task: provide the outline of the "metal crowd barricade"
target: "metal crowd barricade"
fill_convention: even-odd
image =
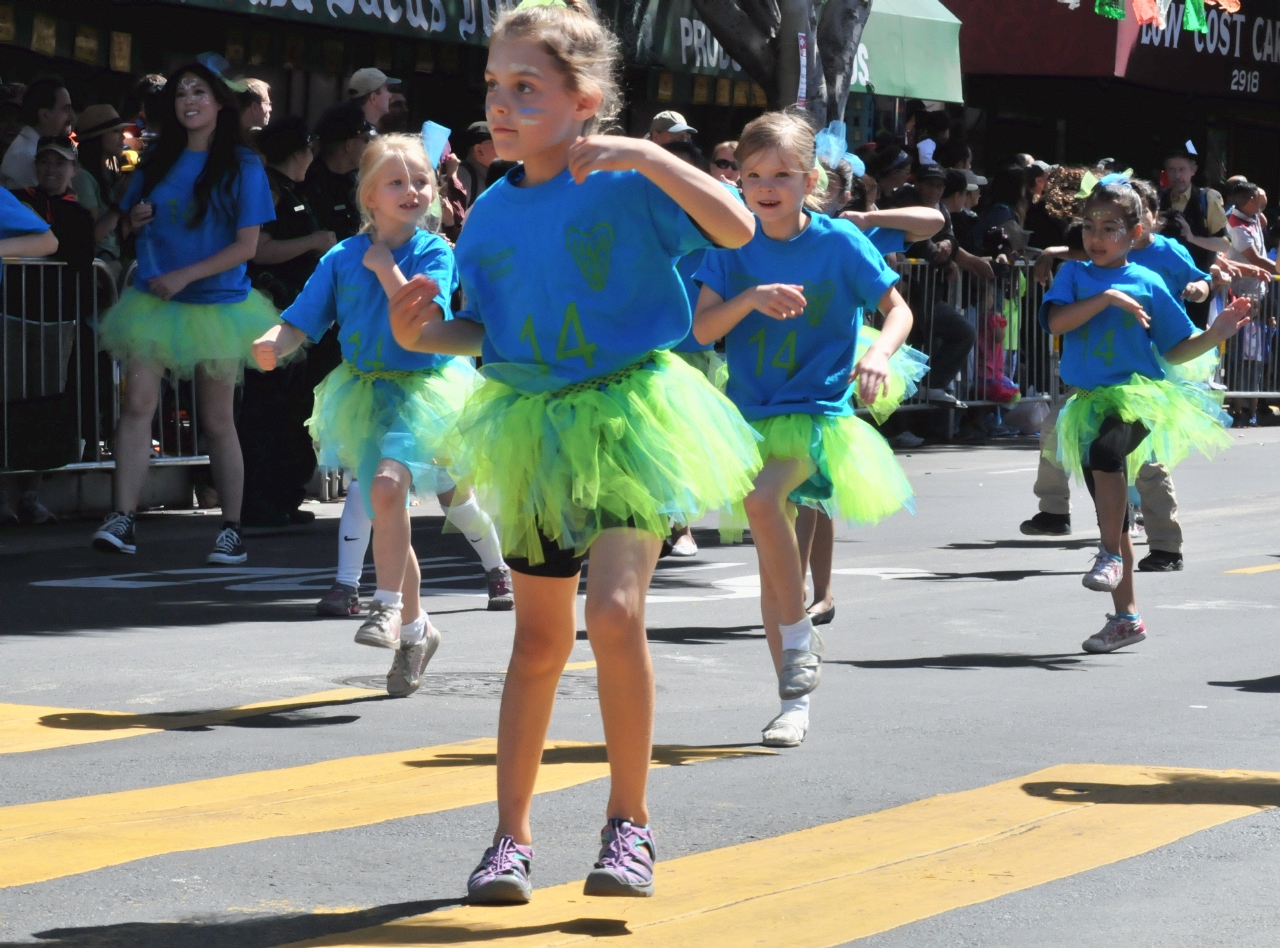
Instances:
[[[1242,328],[1226,345],[1222,354],[1218,380],[1226,389],[1225,398],[1280,398],[1280,338],[1277,327],[1280,322],[1280,276],[1272,280],[1265,293],[1255,305],[1253,320]]]
[[[962,271],[951,275],[920,260],[909,259],[898,267],[901,278],[898,289],[913,311],[914,327],[908,343],[929,355],[931,366],[950,363],[956,370],[945,379],[922,379],[919,392],[904,404],[903,409],[948,408],[945,402],[930,403],[927,397],[928,382],[941,389],[949,384],[954,395],[969,406],[1003,406],[1018,401],[1054,402],[1062,396],[1055,339],[1039,325],[1038,314],[1044,291],[1034,279],[1032,260],[994,266],[993,280]],[[868,324],[879,326],[879,314],[867,313]]]
[[[44,258],[5,258],[0,261],[0,310],[5,328],[0,344],[0,471],[51,470],[85,471],[115,468],[110,443],[119,418],[122,391],[127,384],[120,365],[99,352],[98,319],[119,298],[116,281],[108,266],[97,260],[89,273],[70,273],[65,263]],[[164,380],[153,430],[152,465],[195,465],[209,462],[199,451],[196,407],[192,383]]]

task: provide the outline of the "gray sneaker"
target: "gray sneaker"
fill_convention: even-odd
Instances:
[[[415,645],[402,644],[396,652],[392,665],[387,677],[387,694],[394,697],[406,697],[412,694],[420,687],[424,670],[439,646],[441,639],[439,631],[428,621],[425,637]]]
[[[815,627],[811,634],[811,646],[809,650],[797,649],[783,649],[783,663],[779,676],[779,695],[784,700],[797,698],[810,693],[816,689],[820,682],[822,661],[824,653],[824,643],[820,632]]]
[[[781,713],[770,721],[762,733],[762,744],[767,747],[794,747],[800,745],[805,739],[809,725],[809,715],[799,711]]]
[[[401,609],[397,606],[392,606],[377,600],[371,600],[368,609],[369,615],[355,635],[355,643],[375,647],[395,649],[400,648]]]
[[[511,611],[514,607],[514,600],[510,569],[503,564],[486,572],[486,577],[488,589],[488,611]]]

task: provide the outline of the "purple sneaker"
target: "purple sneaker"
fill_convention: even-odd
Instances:
[[[494,846],[487,848],[481,861],[468,879],[468,899],[472,904],[517,904],[530,902],[532,892],[530,878],[533,849],[516,843],[511,835],[503,835]]]
[[[599,858],[593,870],[586,878],[583,895],[594,896],[649,897],[653,895],[653,867],[657,856],[652,832],[648,826],[641,827],[621,818],[610,818],[601,834],[602,846]]]
[[[1123,562],[1121,558],[1112,555],[1100,546],[1093,565],[1089,571],[1083,576],[1082,583],[1086,588],[1096,591],[1110,592],[1115,590],[1123,577]]]

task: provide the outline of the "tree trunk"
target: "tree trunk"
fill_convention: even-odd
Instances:
[[[871,0],[827,0],[817,31],[817,39],[826,88],[826,113],[823,124],[835,120],[844,121],[845,109],[860,40],[871,8]]]
[[[768,30],[769,17],[777,15],[777,0],[745,0],[741,6],[734,0],[693,0],[694,7],[725,51],[769,94],[771,107],[776,107],[777,71],[777,55],[775,41],[777,34],[777,24]],[[749,7],[754,15],[749,15],[743,7]]]

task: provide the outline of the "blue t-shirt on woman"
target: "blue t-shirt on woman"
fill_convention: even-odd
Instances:
[[[162,180],[144,199],[154,207],[154,217],[139,233],[136,244],[138,267],[136,279],[140,289],[155,277],[210,258],[235,242],[238,229],[261,225],[275,219],[274,205],[263,163],[249,148],[238,147],[239,171],[230,189],[215,188],[204,216],[192,226],[195,210],[195,185],[207,162],[208,152],[185,151]],[[177,302],[197,304],[235,303],[245,299],[251,287],[245,263],[231,269],[193,282],[174,297]],[[143,200],[144,175],[140,170],[132,179],[120,206],[125,212]]]
[[[390,329],[388,298],[376,275],[362,263],[372,241],[367,234],[360,234],[336,244],[320,260],[295,302],[282,313],[282,319],[306,333],[316,343],[336,321],[344,360],[363,372],[418,370],[436,368],[452,360],[452,356],[406,351],[395,341]],[[421,229],[408,241],[392,251],[392,257],[406,279],[420,273],[437,282],[440,292],[434,300],[442,309],[445,319],[451,319],[450,298],[459,282],[452,252],[443,238]]]
[[[1211,275],[1201,270],[1195,263],[1188,250],[1181,243],[1157,234],[1146,248],[1131,250],[1127,257],[1129,263],[1145,267],[1160,276],[1169,292],[1176,299],[1180,301],[1187,285],[1194,282],[1212,280]]]
[[[639,172],[592,172],[580,186],[567,171],[536,187],[517,187],[523,168],[515,169],[476,200],[455,250],[466,306],[458,316],[484,324],[484,372],[527,392],[549,391],[610,374],[633,363],[654,349],[669,349],[687,336],[691,326],[690,305],[675,260],[710,244],[681,206]]]
[[[1064,261],[1044,299],[1038,315],[1042,326],[1048,332],[1049,309],[1053,305],[1065,305],[1092,297],[1113,288],[1135,299],[1150,317],[1152,325],[1145,330],[1132,314],[1115,306],[1108,306],[1082,325],[1064,335],[1060,371],[1063,381],[1074,387],[1088,389],[1127,382],[1135,373],[1159,381],[1165,376],[1152,347],[1162,355],[1196,332],[1181,303],[1170,294],[1162,278],[1154,272],[1131,262],[1121,267],[1105,268],[1075,260]]]
[[[803,286],[807,304],[804,314],[792,320],[775,320],[754,309],[726,335],[726,354],[729,366],[728,396],[749,421],[789,413],[844,415],[852,414],[850,377],[863,309],[875,309],[886,291],[900,280],[868,237],[851,222],[810,213],[808,227],[789,241],[773,241],[758,225],[754,238],[742,248],[709,250],[695,279],[727,300],[752,287],[763,284],[783,283]]]

